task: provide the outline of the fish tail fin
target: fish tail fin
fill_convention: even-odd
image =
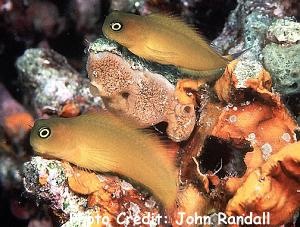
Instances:
[[[238,58],[239,57],[248,50],[251,48],[247,48],[239,52],[223,56],[223,58],[228,59],[226,60],[232,61]]]
[[[223,58],[227,59],[228,61],[232,61],[236,58],[233,56],[235,54],[229,55],[231,54],[223,56]]]

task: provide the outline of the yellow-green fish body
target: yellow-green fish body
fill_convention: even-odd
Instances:
[[[131,179],[147,187],[160,200],[167,209],[171,209],[175,203],[177,191],[177,176],[174,165],[167,156],[168,151],[164,145],[159,142],[153,135],[141,131],[133,127],[132,123],[124,122],[119,118],[111,114],[105,113],[94,113],[71,118],[53,118],[45,120],[37,120],[32,129],[30,137],[30,142],[35,151],[39,154],[46,156],[68,161],[78,166],[101,172],[107,172],[116,173]]]
[[[191,72],[195,75],[198,70],[200,76],[208,77],[210,73],[205,73],[205,71],[214,73],[221,69],[226,67],[229,61],[228,59],[224,58],[220,55],[193,29],[178,19],[171,17],[158,14],[153,14],[146,16],[141,16],[115,11],[108,16],[106,18],[102,28],[103,33],[106,37],[115,41],[128,48],[133,53],[148,60],[157,62],[163,64],[167,64],[174,65],[182,69],[186,72]]]

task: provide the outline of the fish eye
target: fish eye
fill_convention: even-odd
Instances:
[[[51,132],[50,128],[46,127],[41,127],[38,131],[38,133],[39,137],[44,139],[49,137],[51,133]]]
[[[114,22],[110,23],[110,26],[113,31],[120,31],[122,29],[123,25],[119,22]]]

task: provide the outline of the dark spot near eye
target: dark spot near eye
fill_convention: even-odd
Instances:
[[[121,95],[124,99],[128,99],[129,95],[129,93],[127,92],[122,92]]]

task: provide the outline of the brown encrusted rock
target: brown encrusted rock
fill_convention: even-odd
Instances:
[[[104,102],[106,107],[110,110],[127,116],[136,120],[140,127],[148,127],[163,122],[168,122],[167,133],[170,138],[175,141],[179,141],[186,140],[189,136],[194,128],[196,117],[193,105],[183,105],[178,102],[174,95],[175,88],[172,83],[176,80],[175,75],[172,79],[171,73],[168,74],[167,70],[171,71],[167,67],[157,68],[156,71],[147,66],[145,62],[141,63],[139,58],[131,58],[129,53],[122,51],[118,51],[119,46],[104,39],[99,39],[90,45],[89,52],[89,56],[87,64],[87,70],[92,85],[91,89],[95,95],[100,95]]]
[[[232,61],[227,67],[224,73],[216,82],[214,86],[214,89],[219,99],[220,100],[228,103],[233,102],[239,103],[245,101],[245,94],[247,90],[259,94],[263,98],[269,101],[280,102],[279,97],[272,93],[271,90],[272,82],[270,74],[263,67],[259,62],[253,61],[249,58],[241,57],[241,59]],[[245,57],[249,54],[251,57],[251,53],[245,53]]]
[[[273,226],[278,226],[287,222],[287,220],[291,219],[296,210],[298,209],[300,201],[300,194],[298,191],[300,184],[300,157],[299,153],[300,145],[300,141],[286,146],[273,156],[264,164],[259,168],[252,172],[247,179],[239,189],[233,198],[228,203],[226,211],[229,215],[249,215],[249,212],[253,212],[257,215],[262,215],[263,212],[270,212],[270,224]]]

